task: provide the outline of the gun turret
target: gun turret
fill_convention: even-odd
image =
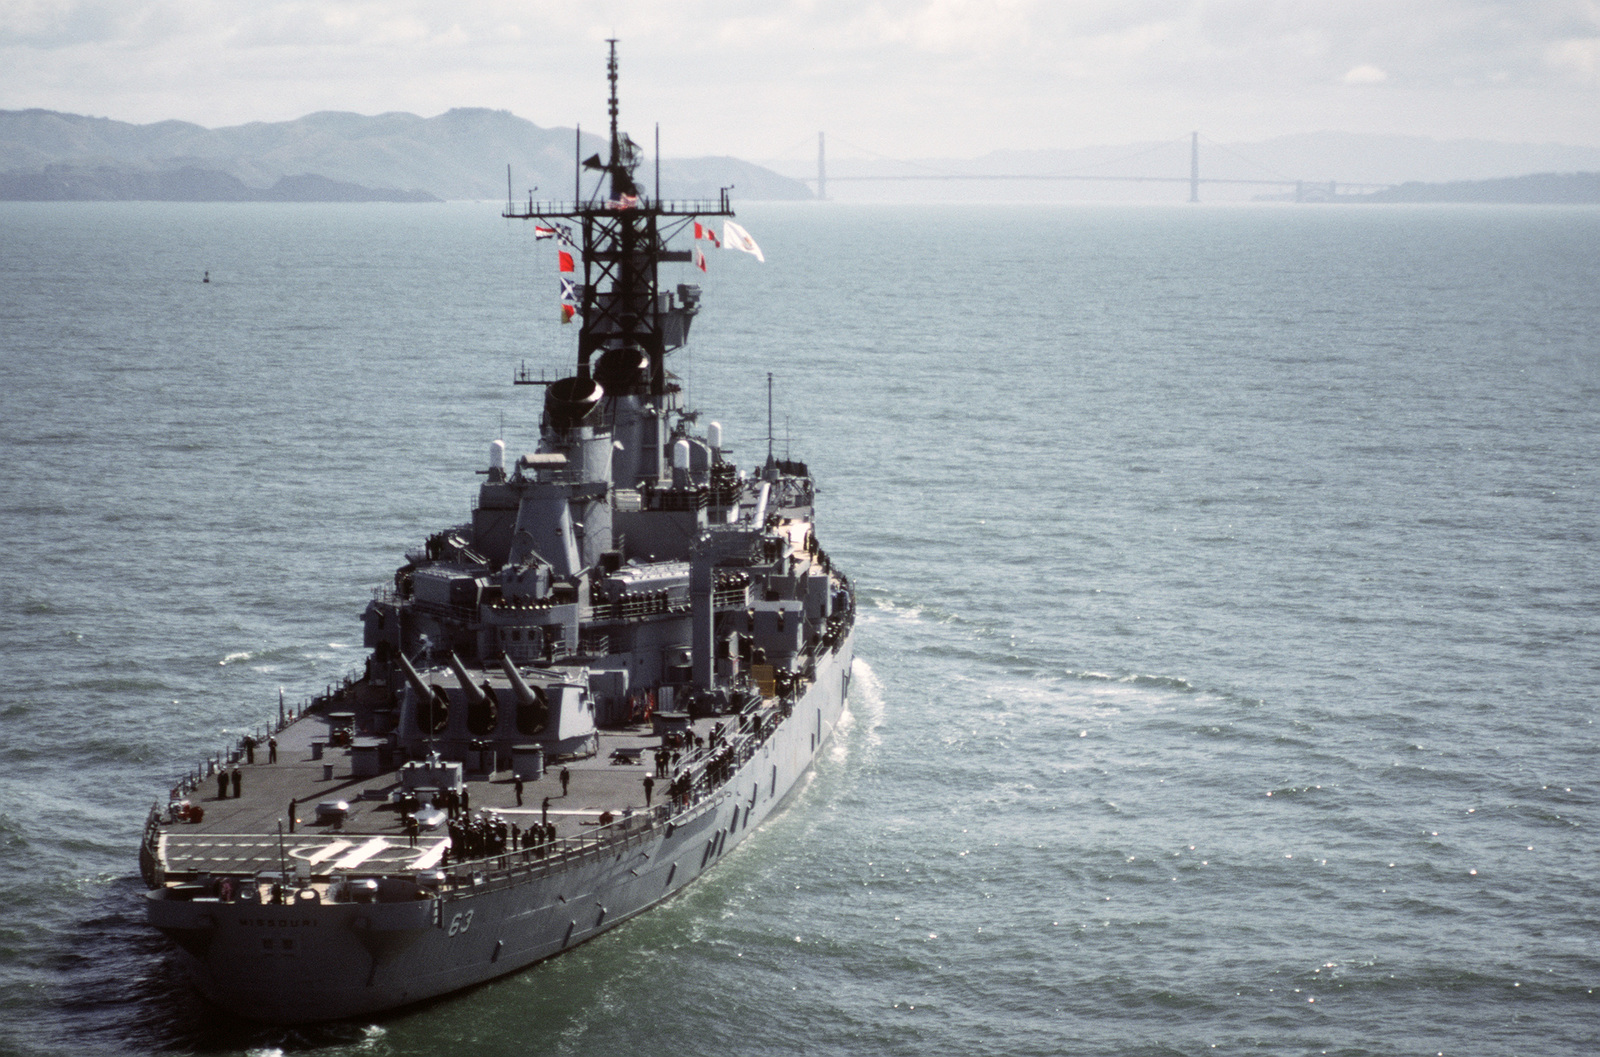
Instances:
[[[483,736],[493,734],[498,722],[498,703],[487,683],[482,687],[474,684],[469,673],[453,650],[449,655],[449,662],[467,699],[466,718],[468,729],[474,735]]]
[[[396,656],[406,677],[407,681],[419,698],[426,700],[431,699],[433,695],[431,686],[425,682],[403,653],[397,652]]]
[[[409,683],[417,698],[417,724],[424,732],[435,734],[442,732],[448,724],[450,706],[448,697],[443,689],[425,682],[403,653],[396,653],[397,657]]]
[[[463,691],[467,694],[470,703],[476,705],[482,705],[488,700],[482,689],[473,683],[471,676],[456,654],[452,651],[449,655],[449,662]]]
[[[528,684],[509,657],[502,655],[501,665],[518,700],[516,723],[518,731],[523,734],[532,735],[544,732],[549,722],[549,709],[548,698],[542,688],[533,687]]]

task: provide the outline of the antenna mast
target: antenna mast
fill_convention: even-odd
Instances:
[[[608,39],[609,49],[608,68],[608,77],[610,93],[608,102],[610,121],[610,163],[613,168],[619,163],[619,132],[618,125],[619,103],[617,92],[618,74],[618,67],[616,46],[617,39]]]
[[[656,135],[656,197],[643,196],[640,179],[645,153],[620,127],[618,40],[608,39],[607,77],[609,90],[610,160],[603,160],[599,152],[583,158],[581,130],[574,128],[574,197],[571,203],[529,201],[526,209],[507,208],[507,218],[543,221],[558,219],[577,221],[580,232],[557,228],[568,239],[581,236],[573,246],[581,275],[563,281],[566,318],[581,317],[576,374],[551,384],[561,429],[571,428],[596,408],[586,394],[637,395],[660,410],[679,388],[665,368],[665,355],[685,345],[689,321],[698,311],[700,288],[683,283],[674,290],[663,290],[657,269],[660,263],[693,263],[693,250],[669,250],[665,242],[692,218],[734,215],[725,190],[717,200],[684,200],[665,207],[660,200],[659,128]],[[600,174],[601,187],[585,199],[583,184],[586,171]],[[591,362],[612,355],[605,380],[592,375]]]

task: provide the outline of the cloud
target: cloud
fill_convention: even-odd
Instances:
[[[1570,74],[1581,83],[1593,84],[1600,76],[1600,35],[1591,37],[1563,40],[1552,44],[1546,49],[1545,56],[1546,62],[1552,69]]]
[[[87,0],[0,0],[0,107],[40,106],[145,121],[175,117],[210,125],[286,119],[319,109],[437,113],[458,105],[509,109],[544,125],[603,121],[604,38],[622,38],[624,109],[633,122],[660,120],[683,152],[774,152],[822,127],[897,154],[967,152],[1037,143],[1123,142],[1196,127],[1234,138],[1327,127],[1449,135],[1488,115],[1535,112],[1545,125],[1537,131],[1513,119],[1480,133],[1600,142],[1600,113],[1591,91],[1600,75],[1600,5],[1591,0],[1252,0],[636,0]],[[1347,91],[1381,83],[1384,92]]]

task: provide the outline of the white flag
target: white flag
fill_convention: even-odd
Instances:
[[[731,221],[725,221],[724,228],[723,249],[738,250],[752,254],[760,261],[764,262],[765,258],[760,248],[755,241],[743,227]]]

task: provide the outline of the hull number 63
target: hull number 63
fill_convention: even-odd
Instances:
[[[465,933],[470,928],[474,911],[468,910],[462,913],[455,914],[452,918],[448,930],[448,936],[454,936]]]

